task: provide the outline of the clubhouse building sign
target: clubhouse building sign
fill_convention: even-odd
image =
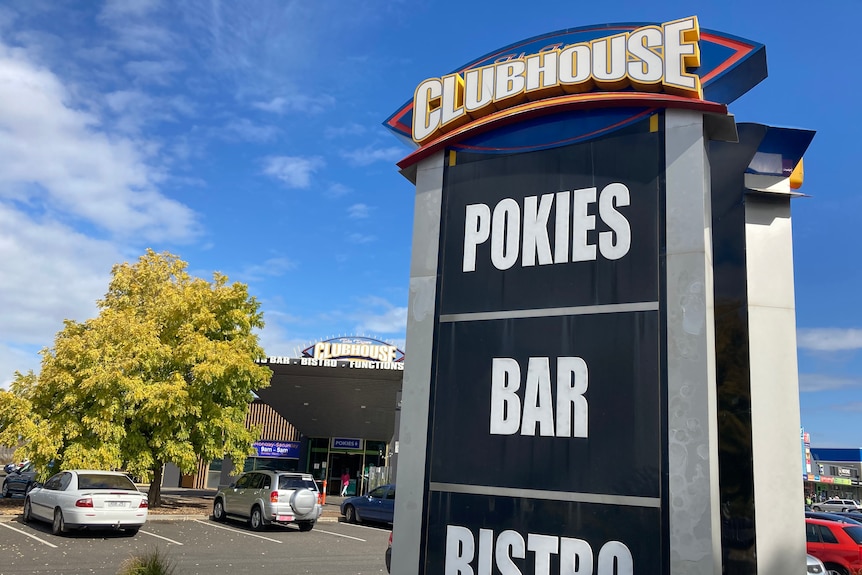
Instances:
[[[392,573],[482,575],[752,573],[777,575],[795,570],[805,561],[804,522],[794,487],[769,484],[765,470],[798,467],[798,386],[795,368],[795,323],[789,206],[813,132],[736,123],[727,106],[766,77],[765,47],[755,42],[704,29],[694,16],[663,23],[597,25],[549,33],[498,49],[448,74],[420,81],[412,98],[386,120],[385,125],[416,148],[397,164],[416,189],[407,337],[412,357],[404,374]],[[752,525],[751,534],[727,529],[727,525]],[[332,345],[319,353],[343,353]],[[767,289],[776,282],[790,289]]]

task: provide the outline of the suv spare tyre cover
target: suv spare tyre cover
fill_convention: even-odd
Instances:
[[[291,497],[290,502],[291,507],[297,515],[305,515],[313,511],[317,502],[317,497],[315,493],[308,489],[297,489]]]

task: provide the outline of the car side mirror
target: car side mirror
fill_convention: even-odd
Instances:
[[[235,482],[231,482],[228,487],[231,488],[235,488],[236,486]]]

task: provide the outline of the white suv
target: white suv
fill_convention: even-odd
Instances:
[[[858,510],[862,510],[862,504],[852,499],[841,499],[833,498],[822,502],[812,504],[812,508],[814,511],[837,512],[841,512]]]
[[[261,470],[247,472],[240,475],[235,482],[227,486],[220,486],[214,500],[213,517],[216,521],[223,521],[228,517],[247,519],[251,529],[258,530],[270,524],[297,524],[301,531],[310,531],[322,512],[317,484],[310,474],[276,471]]]

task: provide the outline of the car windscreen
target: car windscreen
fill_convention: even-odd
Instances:
[[[302,479],[298,477],[280,476],[279,479],[278,490],[285,490],[303,488],[307,488],[315,491],[317,490],[316,485],[313,480]]]
[[[91,474],[78,474],[78,489],[110,489],[137,490],[133,482],[126,476],[122,475]]]
[[[851,538],[856,544],[862,545],[862,525],[849,525],[844,527],[844,530]]]

